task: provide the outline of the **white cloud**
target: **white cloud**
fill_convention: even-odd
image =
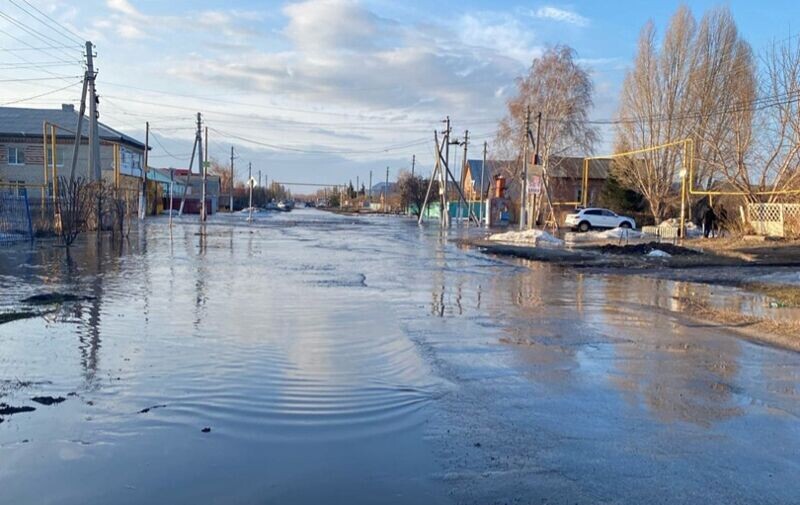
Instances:
[[[527,66],[541,50],[535,43],[535,37],[532,29],[523,25],[518,19],[508,15],[501,15],[485,13],[467,14],[461,17],[459,33],[464,44],[494,51],[498,56],[512,58]]]
[[[589,19],[573,11],[561,8],[550,6],[543,6],[534,11],[531,12],[532,16],[539,19],[547,19],[570,24],[582,27],[589,25]]]
[[[121,14],[128,16],[137,18],[141,17],[140,12],[127,0],[108,0],[107,3],[108,8]]]
[[[355,0],[306,0],[284,7],[286,23],[280,33],[285,36],[286,47],[279,51],[266,51],[251,47],[244,57],[233,61],[226,57],[185,59],[173,66],[172,75],[205,82],[211,81],[249,91],[279,95],[302,102],[315,101],[370,108],[406,108],[427,104],[432,110],[475,115],[497,110],[503,99],[496,91],[523,72],[538,51],[532,32],[510,16],[488,13],[477,16],[463,16],[452,29],[439,26],[405,24],[379,16]]]

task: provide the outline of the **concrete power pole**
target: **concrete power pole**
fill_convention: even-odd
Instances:
[[[79,149],[82,142],[83,120],[85,115],[88,84],[89,80],[89,73],[87,69],[84,75],[81,98],[75,133],[75,141],[72,154],[70,173],[70,180],[74,180]],[[87,41],[86,43],[87,51],[87,61],[91,52],[91,42]]]
[[[525,229],[527,220],[526,217],[527,206],[528,160],[528,139],[530,128],[530,106],[527,106],[526,111],[523,157],[523,165],[521,187],[520,207],[519,218],[519,230],[521,231]]]
[[[197,132],[196,132],[198,147],[198,162],[202,179],[201,203],[200,216],[200,221],[205,222],[207,218],[206,198],[207,194],[207,164],[205,161],[203,153],[202,124],[202,118],[201,113],[197,112]]]
[[[413,178],[415,174],[415,168],[416,154],[412,155],[412,161],[411,174]]]
[[[462,166],[460,172],[459,184],[463,193],[465,191],[463,187],[464,177],[464,168],[467,163],[468,148],[469,136],[469,131],[465,130],[464,142],[463,143],[464,149],[462,162]],[[469,216],[471,211],[470,206],[472,205],[468,202],[466,202],[467,207],[467,215],[468,219],[467,222],[469,225]],[[461,220],[461,200],[459,200],[459,208],[458,219]]]
[[[101,171],[98,120],[98,112],[97,108],[98,102],[95,83],[96,75],[93,60],[93,44],[87,40],[86,45],[87,71],[86,76],[88,82],[89,116],[89,171],[90,179],[95,182],[100,182],[102,175]],[[98,214],[100,210],[98,207]]]
[[[450,223],[449,214],[449,206],[447,186],[448,179],[446,170],[449,170],[449,156],[450,142],[451,124],[449,115],[445,119],[446,127],[444,134],[445,156],[445,162],[446,168],[444,171],[440,171],[440,187],[443,195],[442,202],[442,210],[441,208],[442,222],[444,227],[449,227]]]
[[[142,173],[142,189],[141,193],[139,215],[140,213],[140,220],[144,220],[147,212],[147,177],[149,150],[149,136],[150,126],[149,122],[146,122],[145,146]]]
[[[484,200],[485,180],[487,169],[487,148],[488,144],[485,140],[483,147],[483,154],[481,175],[480,188],[480,207],[479,211],[480,215],[479,224],[483,221],[484,215]],[[487,219],[487,227],[488,225],[488,217]]]
[[[384,211],[385,213],[387,206],[388,208],[389,182],[388,184],[389,178],[389,168],[387,165],[386,172],[386,176],[384,190]]]
[[[231,213],[234,211],[233,195],[234,189],[234,148],[235,147],[231,146],[230,167],[230,178],[229,189],[230,193],[229,198],[229,209]]]
[[[372,200],[372,177],[373,173],[371,169],[370,171],[369,176],[369,182],[368,197],[370,204]]]

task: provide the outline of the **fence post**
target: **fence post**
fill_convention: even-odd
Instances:
[[[29,204],[28,196],[27,191],[26,187],[23,191],[26,215],[27,219],[28,229],[31,243],[34,241],[34,237],[32,225],[32,221]]]
[[[779,204],[779,215],[780,229],[781,237],[785,237],[786,235],[785,224],[785,208],[784,204]]]

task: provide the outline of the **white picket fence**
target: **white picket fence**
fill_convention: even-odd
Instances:
[[[787,222],[800,222],[800,204],[764,203],[752,203],[748,205],[748,219],[757,234],[774,237],[785,237],[787,230],[786,228]]]

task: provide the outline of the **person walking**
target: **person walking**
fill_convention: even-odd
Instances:
[[[710,206],[706,208],[703,217],[703,231],[705,239],[710,237],[708,236],[713,236],[713,228],[715,224],[716,220],[716,215],[713,209],[714,208]]]

